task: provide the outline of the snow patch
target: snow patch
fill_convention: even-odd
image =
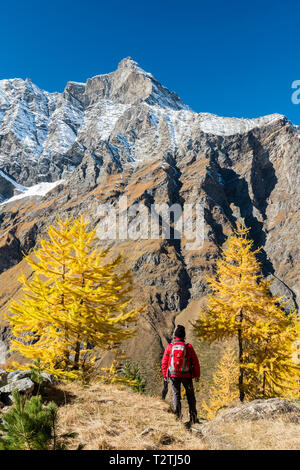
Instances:
[[[128,108],[130,106],[123,104],[119,103],[115,103],[109,100],[104,100],[106,101],[101,102],[101,108],[100,106],[101,115],[98,119],[98,127],[99,135],[103,140],[107,140],[111,133],[114,128],[117,121],[121,116]]]
[[[0,204],[1,205],[5,204],[28,197],[37,196],[42,197],[46,195],[47,193],[60,184],[61,184],[65,181],[63,180],[59,180],[55,182],[43,182],[28,188],[21,186],[16,183],[12,181],[11,182],[15,185],[17,189],[23,188],[22,193],[14,196],[6,200]],[[2,175],[1,169],[0,171],[1,175]]]
[[[200,130],[206,133],[215,135],[226,136],[238,134],[244,134],[257,127],[261,127],[272,123],[278,120],[283,118],[283,116],[278,114],[273,114],[271,115],[253,119],[233,118],[229,118],[217,116],[212,114],[204,113],[198,113],[198,121]]]

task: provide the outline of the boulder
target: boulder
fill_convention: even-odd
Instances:
[[[53,385],[57,384],[58,382],[55,376],[54,376],[50,374],[45,372],[41,372],[41,375],[43,379],[42,386]]]
[[[218,432],[219,427],[220,425],[222,430],[222,423],[238,423],[244,421],[252,422],[262,420],[268,421],[282,419],[284,422],[300,424],[300,409],[295,405],[289,401],[277,398],[271,399],[258,399],[229,409],[220,411],[214,419],[210,421],[204,420],[202,419],[196,424],[191,425],[190,432],[201,438],[208,438]]]
[[[25,378],[30,378],[31,380],[31,374],[32,374],[31,370],[14,370],[16,371],[9,372],[7,375],[7,383],[12,383],[16,381],[18,381]],[[42,386],[52,385],[57,383],[57,379],[54,376],[50,374],[45,372],[41,372],[42,382]]]
[[[30,378],[26,377],[19,380],[16,380],[0,388],[0,393],[1,399],[3,395],[11,394],[12,392],[16,390],[29,396],[34,389],[34,383]]]
[[[258,399],[227,410],[219,414],[216,419],[225,422],[250,421],[256,421],[262,419],[274,419],[289,415],[293,415],[293,420],[298,417],[300,423],[300,409],[295,405],[289,401],[277,398],[273,398],[271,399]]]
[[[16,370],[8,373],[7,378],[7,383],[9,384],[22,379],[31,377],[31,371],[29,370]]]
[[[35,385],[30,378],[26,377],[19,380],[15,380],[0,388],[0,399],[4,405],[11,405],[12,403],[12,393],[13,391],[17,391],[22,394],[26,395],[26,397],[30,397],[34,389]]]

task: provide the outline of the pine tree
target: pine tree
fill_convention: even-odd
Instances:
[[[222,257],[217,261],[216,276],[208,278],[208,284],[212,292],[208,296],[208,305],[206,310],[200,314],[200,318],[194,323],[195,333],[199,339],[211,341],[232,338],[237,338],[239,357],[239,390],[240,400],[243,401],[245,397],[270,396],[280,396],[284,393],[288,377],[292,383],[299,374],[299,369],[292,359],[292,346],[297,336],[296,330],[297,320],[296,312],[291,312],[287,315],[284,309],[285,305],[282,298],[270,295],[270,283],[262,279],[261,270],[261,264],[256,257],[261,249],[253,250],[253,242],[248,237],[249,229],[245,227],[244,222],[227,241],[222,253]]]
[[[12,347],[30,360],[40,359],[42,367],[45,371],[64,378],[75,378],[93,364],[94,357],[91,353],[91,346],[96,346],[101,349],[111,348],[134,335],[135,331],[127,326],[135,321],[140,310],[128,308],[131,301],[130,293],[132,286],[129,272],[117,273],[122,261],[121,255],[105,264],[109,251],[98,251],[96,231],[88,229],[88,223],[82,218],[71,220],[58,220],[56,225],[47,227],[47,236],[40,241],[40,247],[25,258],[34,271],[32,279],[27,280],[24,275],[19,279],[23,285],[23,298],[19,301],[13,301],[10,308],[11,312],[8,316],[13,336]]]
[[[40,358],[38,358],[30,365],[30,369],[31,373],[30,378],[37,386],[37,391],[36,393],[38,396],[43,383],[43,379],[42,372],[43,372],[41,364]]]
[[[16,391],[13,394],[13,405],[9,411],[2,416],[2,422],[0,425],[0,450],[61,450],[66,449],[66,440],[76,437],[76,433],[69,433],[58,436],[57,427],[57,407],[54,402],[50,402],[46,407],[43,407],[41,396],[35,396],[28,400]]]
[[[238,381],[239,367],[234,346],[227,345],[223,353],[219,364],[213,378],[213,384],[210,390],[208,403],[205,401],[202,402],[202,407],[206,412],[207,419],[213,419],[215,416],[218,410],[228,405],[239,397],[239,390],[237,384]]]
[[[142,377],[142,376],[139,365],[136,363],[132,366],[131,362],[128,360],[126,360],[123,369],[123,374],[125,379],[127,379],[129,385],[131,385],[137,392],[142,394],[145,393],[146,383],[146,382]]]

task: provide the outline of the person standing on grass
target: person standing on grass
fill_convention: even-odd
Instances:
[[[193,385],[193,377],[197,383],[200,377],[200,367],[198,358],[191,344],[185,342],[185,329],[183,325],[178,325],[175,331],[173,342],[169,344],[165,350],[162,360],[162,371],[164,380],[166,385],[169,377],[171,382],[173,395],[173,408],[178,419],[181,419],[181,383],[185,387],[189,408],[190,420],[190,424],[198,422],[196,406],[196,400]]]

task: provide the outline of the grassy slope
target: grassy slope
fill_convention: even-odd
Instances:
[[[187,431],[183,424],[176,421],[174,415],[170,412],[169,399],[165,402],[158,398],[137,394],[124,386],[95,383],[88,387],[75,384],[71,384],[59,387],[56,397],[60,396],[59,424],[61,432],[76,431],[79,435],[70,447],[75,447],[80,442],[84,444],[86,449],[162,449],[166,450],[175,449],[196,449],[200,450],[207,449],[300,449],[300,425],[278,421],[271,421],[245,422],[230,424],[219,424],[205,437],[201,438]],[[142,435],[143,430],[153,428],[148,434]],[[187,410],[185,409],[183,422],[187,419]]]
[[[117,385],[108,385],[97,383],[90,386],[81,386],[73,383],[60,388],[63,402],[65,392],[67,403],[60,406],[60,432],[75,431],[79,434],[72,444],[73,448],[80,442],[84,444],[86,449],[192,449],[202,449],[206,448],[204,443],[195,436],[187,431],[183,424],[177,422],[167,403],[157,398],[132,392],[128,387]],[[154,429],[142,437],[142,432],[149,427]]]

